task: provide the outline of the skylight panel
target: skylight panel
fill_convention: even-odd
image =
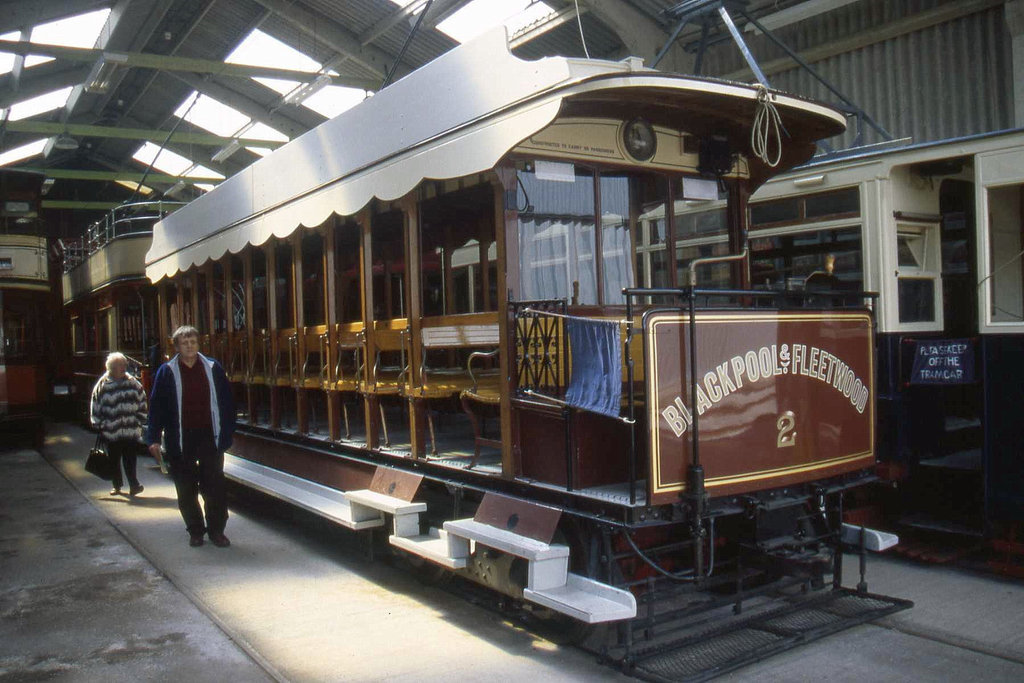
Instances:
[[[192,161],[168,149],[162,149],[153,142],[147,142],[134,153],[133,158],[147,166],[152,164],[153,168],[170,175],[181,175],[185,171],[195,165]]]
[[[185,174],[188,177],[215,178],[222,180],[226,177],[222,174],[217,172],[205,166],[197,164]]]
[[[328,86],[306,98],[301,104],[328,118],[332,118],[365,100],[366,92],[360,89],[337,86]]]
[[[65,105],[72,90],[71,86],[56,91],[25,100],[11,106],[9,120],[15,121],[31,117],[46,112],[61,108]]]
[[[39,140],[17,147],[0,154],[0,167],[17,162],[42,153],[48,138],[44,138]]]
[[[297,87],[302,84],[297,81],[291,81],[272,78],[256,77],[252,79],[282,95],[286,95]]]
[[[0,53],[0,74],[5,74],[12,71],[15,59],[15,55],[12,53]],[[16,41],[20,40],[20,32],[16,31],[0,35],[0,39],[8,41]]]
[[[153,189],[142,184],[141,187],[137,181],[117,180],[115,182],[133,192],[138,188],[138,194],[145,196],[153,193]]]
[[[439,24],[436,28],[462,44],[497,25],[502,24],[507,26],[511,34],[547,15],[554,11],[544,2],[530,2],[530,0],[474,0]]]
[[[94,48],[111,10],[107,8],[35,26],[31,32],[31,42],[71,47]],[[28,55],[24,64],[28,67],[51,61],[52,58],[33,55]]]
[[[250,122],[249,117],[211,97],[202,94],[189,111],[195,93],[193,92],[175,112],[176,116],[183,117],[187,110],[189,114],[183,118],[189,122],[215,134],[227,137],[233,136],[238,130]]]
[[[285,142],[289,140],[288,136],[269,126],[260,122],[255,122],[245,133],[243,137],[247,137],[262,140],[267,140]]]
[[[249,35],[225,60],[228,63],[279,68],[311,72],[315,73],[321,69],[321,65],[306,55],[256,28]]]

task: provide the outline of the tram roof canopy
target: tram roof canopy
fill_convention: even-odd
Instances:
[[[424,180],[455,178],[488,170],[521,141],[550,124],[567,103],[578,113],[606,109],[613,90],[630,89],[630,96],[619,100],[676,112],[687,129],[729,136],[737,149],[747,149],[758,91],[749,85],[666,74],[642,67],[638,59],[619,62],[552,57],[527,62],[510,53],[504,27],[499,27],[451,51],[351,109],[317,127],[255,163],[157,224],[146,260],[148,277],[154,282],[251,245],[261,245],[272,236],[285,237],[301,226],[320,226],[331,214],[352,215],[374,198],[388,201],[402,197]],[[844,115],[827,106],[794,96],[778,94],[772,98],[786,128],[782,163],[775,169],[749,164],[756,182],[811,158],[816,140],[838,134],[845,128]]]

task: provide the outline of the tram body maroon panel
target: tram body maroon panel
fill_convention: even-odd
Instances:
[[[861,470],[874,464],[873,336],[869,313],[804,310],[797,312],[760,313],[754,310],[696,315],[696,381],[692,394],[689,373],[689,318],[676,312],[649,314],[646,320],[651,458],[651,502],[671,502],[685,487],[686,466],[693,461],[694,413],[698,424],[698,450],[710,496],[718,496],[790,485],[804,480]]]

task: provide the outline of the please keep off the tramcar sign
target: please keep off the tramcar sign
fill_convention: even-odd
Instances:
[[[919,340],[915,345],[913,366],[910,384],[958,384],[974,382],[974,342],[970,339],[952,339],[948,340]]]

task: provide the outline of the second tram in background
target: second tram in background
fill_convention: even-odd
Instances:
[[[884,501],[889,518],[911,527],[969,535],[1010,536],[1024,518],[1024,423],[1019,414],[1024,392],[1024,131],[1018,130],[890,149],[858,150],[812,163],[765,183],[750,200],[751,285],[766,290],[801,292],[822,286],[849,291],[871,290],[879,293],[876,307],[879,411],[877,438],[882,478],[896,486]],[[665,257],[671,247],[681,268],[691,259],[726,253],[725,207],[713,202],[691,202],[677,214],[674,237],[669,237],[657,216],[644,222],[640,261],[645,286],[663,286]],[[710,276],[724,284],[728,269],[716,265]]]
[[[56,329],[52,304],[53,290],[50,280],[48,239],[39,213],[44,175],[0,168],[0,428],[22,434],[29,433],[38,448],[42,447],[44,414],[47,407],[51,378],[48,360],[56,355],[49,330]]]
[[[116,207],[87,229],[81,239],[65,242],[63,252],[63,303],[70,330],[73,380],[73,393],[76,399],[78,415],[86,419],[91,388],[105,371],[105,358],[112,351],[120,351],[130,358],[132,372],[140,376],[148,388],[148,371],[153,350],[162,360],[162,347],[157,343],[156,306],[156,291],[145,276],[144,257],[151,244],[153,225],[182,203],[154,201],[129,204]]]

